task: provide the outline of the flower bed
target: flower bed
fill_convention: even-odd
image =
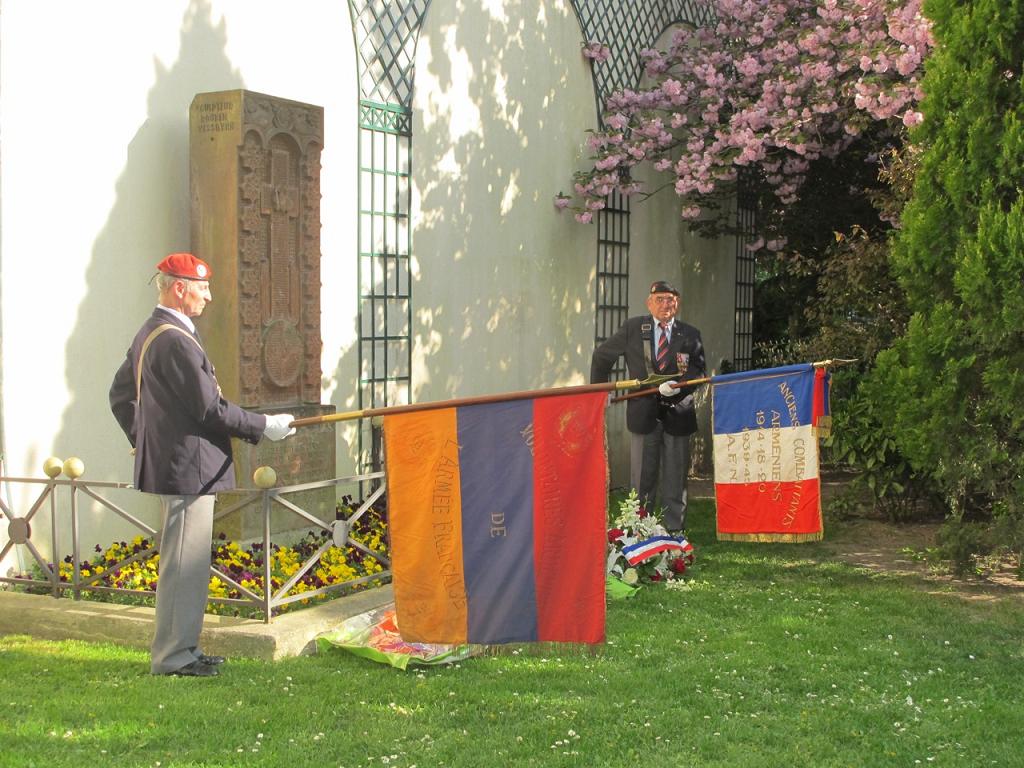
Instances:
[[[139,535],[130,541],[115,542],[106,548],[96,545],[94,557],[79,563],[82,578],[103,574],[96,586],[155,593],[158,575],[159,553],[154,553],[123,565],[116,564],[153,547],[153,539]],[[380,560],[351,545],[343,548],[332,546],[323,552],[317,564],[308,570],[285,596],[292,596],[382,573],[386,569]],[[211,556],[214,566],[254,594],[263,596],[264,547],[261,541],[244,546],[221,535],[213,544]],[[270,551],[271,589],[273,594],[298,571],[302,564],[327,542],[331,534],[320,529],[307,532],[293,544],[286,546],[273,544]],[[352,525],[350,537],[382,557],[387,557],[386,514],[383,508],[371,507]],[[153,595],[113,593],[82,589],[82,598],[113,602],[153,603]],[[209,590],[210,598],[239,599],[245,597],[242,592],[224,579],[212,575]],[[214,614],[245,615],[257,609],[227,603],[211,602],[206,610]],[[70,555],[57,565],[60,582],[71,584],[73,576],[73,559]],[[348,518],[359,505],[346,496],[338,506],[337,519]],[[309,603],[309,598],[274,608],[275,614]],[[381,585],[383,581],[372,580],[352,587],[356,589]],[[45,575],[37,568],[31,578],[44,581]],[[319,594],[310,599],[326,600],[338,594]]]

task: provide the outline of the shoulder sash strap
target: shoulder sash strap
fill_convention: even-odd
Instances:
[[[644,327],[642,324],[642,338],[644,358],[646,373],[648,378],[654,375],[654,368],[652,360],[652,349],[655,337],[654,332],[644,333]],[[652,329],[653,325],[648,322],[646,327]]]
[[[166,331],[171,330],[177,331],[192,340],[202,352],[202,347],[193,335],[179,326],[169,323],[163,323],[155,328],[145,339],[141,348],[138,362],[136,366],[136,403],[138,404],[141,399],[141,388],[144,356],[149,347],[156,338]]]

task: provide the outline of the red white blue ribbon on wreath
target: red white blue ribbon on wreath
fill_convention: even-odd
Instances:
[[[652,537],[640,542],[624,547],[622,553],[629,565],[633,566],[663,552],[678,552],[685,554],[693,551],[693,546],[683,537],[678,538],[664,535]]]

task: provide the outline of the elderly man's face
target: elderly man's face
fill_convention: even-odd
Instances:
[[[197,317],[202,313],[205,307],[212,299],[208,281],[190,280],[181,280],[185,290],[181,298],[181,310],[187,317]]]
[[[678,308],[678,297],[671,293],[665,292],[649,295],[646,304],[652,315],[660,322],[668,322],[674,318]]]

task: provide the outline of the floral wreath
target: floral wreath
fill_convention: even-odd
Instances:
[[[667,582],[682,578],[695,561],[694,547],[683,537],[670,536],[656,514],[649,513],[641,504],[635,489],[619,503],[619,512],[608,532],[609,549],[606,566],[606,574],[620,579],[630,585],[649,582]]]

